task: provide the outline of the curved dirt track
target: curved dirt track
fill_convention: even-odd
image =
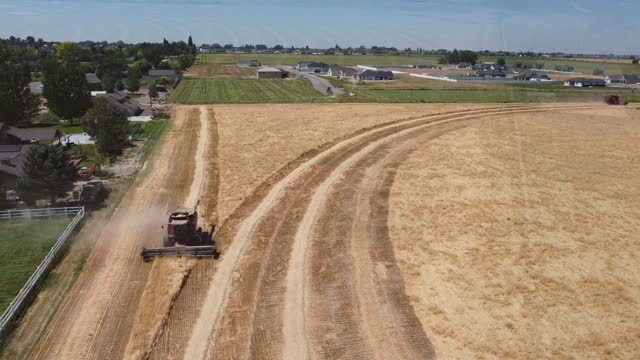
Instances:
[[[395,266],[390,245],[377,240],[386,236],[379,223],[384,210],[374,203],[371,210],[357,203],[386,200],[369,191],[381,185],[359,185],[360,177],[348,175],[350,170],[406,142],[409,150],[424,135],[428,138],[478,119],[511,114],[575,108],[571,106],[519,106],[506,108],[463,111],[395,122],[368,130],[334,144],[283,176],[270,190],[241,223],[224,230],[236,235],[218,265],[185,354],[186,359],[213,358],[284,358],[288,359],[323,358],[432,358],[434,353],[403,292],[402,280]],[[355,193],[352,189],[359,189],[369,200],[351,201],[351,207],[345,207],[349,196]],[[377,223],[363,226],[363,221],[371,218],[374,210],[378,213]],[[348,188],[342,198],[339,191],[344,185]],[[384,159],[397,162],[395,155]],[[363,255],[361,250],[369,248],[369,254]],[[366,178],[376,179],[375,171]]]

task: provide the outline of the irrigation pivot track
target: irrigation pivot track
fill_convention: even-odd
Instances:
[[[385,231],[370,220],[374,214],[383,214],[387,199],[376,190],[384,186],[374,181],[377,173],[365,169],[385,169],[394,164],[419,143],[474,122],[512,114],[577,109],[585,106],[511,106],[451,112],[391,123],[373,128],[337,142],[304,162],[277,182],[234,231],[235,237],[218,265],[194,328],[184,356],[189,359],[282,358],[286,359],[327,358],[388,358],[392,353],[407,359],[434,357],[432,347],[409,304]],[[359,171],[367,176],[355,176]]]

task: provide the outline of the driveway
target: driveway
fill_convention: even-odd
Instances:
[[[290,66],[278,66],[278,67],[291,73],[297,75],[302,76],[308,79],[311,83],[314,88],[315,89],[323,94],[326,94],[327,88],[331,88],[335,96],[344,94],[344,89],[332,86],[329,81],[319,76],[313,74],[302,72]]]

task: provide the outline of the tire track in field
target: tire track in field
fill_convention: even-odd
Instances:
[[[210,335],[215,339],[220,326],[221,309],[226,306],[227,301],[234,292],[230,291],[232,276],[241,277],[237,270],[240,257],[245,255],[246,246],[256,227],[285,191],[313,166],[317,165],[333,156],[336,151],[350,144],[357,144],[359,139],[366,142],[367,138],[383,131],[397,130],[426,121],[453,115],[435,114],[427,117],[396,122],[365,131],[334,145],[330,148],[295,169],[276,184],[248,218],[240,224],[239,229],[234,241],[224,255],[223,259],[210,287],[201,315],[197,321],[186,354],[185,358],[193,359],[202,358],[205,354],[210,343],[209,339]],[[474,114],[481,115],[491,110],[483,109],[452,112],[459,114]],[[542,109],[537,106],[519,106],[506,108],[500,107],[503,112],[518,109]],[[251,338],[254,347],[261,342],[260,338]],[[244,307],[238,314],[247,312]],[[269,261],[261,258],[260,263]],[[278,333],[271,329],[269,333]],[[213,352],[219,349],[216,345]],[[255,305],[251,305],[255,310]],[[493,112],[497,114],[502,112]],[[563,108],[571,108],[567,106]],[[546,109],[554,109],[550,107]]]

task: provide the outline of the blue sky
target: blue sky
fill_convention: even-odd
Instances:
[[[318,47],[376,45],[432,49],[439,48],[466,48],[470,49],[556,51],[592,53],[640,54],[640,0],[539,0],[535,1],[499,0],[398,0],[394,1],[330,0],[173,0],[101,0],[0,0],[0,37],[31,35],[52,40],[122,40],[128,42],[172,40],[184,40],[190,33],[197,43],[260,43]]]

